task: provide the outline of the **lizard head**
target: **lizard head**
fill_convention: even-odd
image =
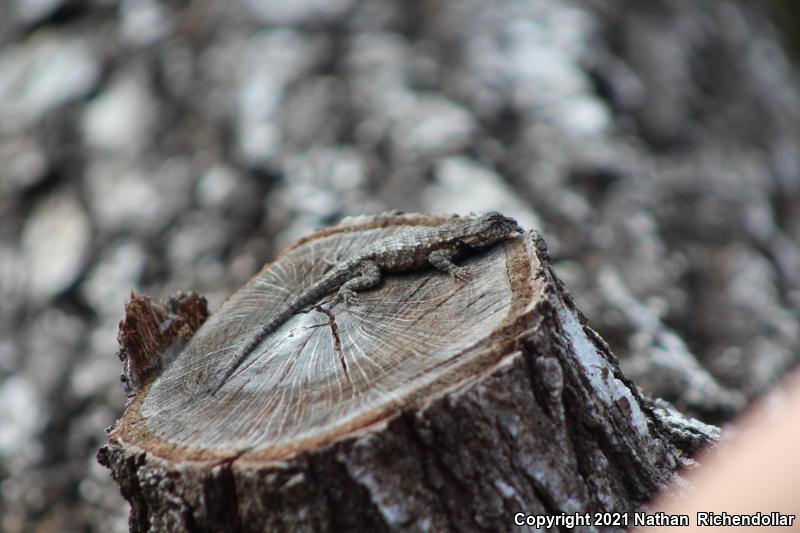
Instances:
[[[466,229],[464,235],[461,240],[465,244],[473,248],[485,248],[499,241],[517,237],[524,232],[523,228],[514,219],[504,216],[497,212],[488,212],[473,219]]]

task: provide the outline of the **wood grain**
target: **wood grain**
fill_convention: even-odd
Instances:
[[[435,224],[448,219],[408,215],[392,217],[392,225],[382,217],[358,219],[340,227],[341,231],[324,231],[287,251],[243,286],[199,329],[181,355],[152,384],[134,407],[137,424],[121,426],[120,437],[132,443],[144,441],[147,448],[177,459],[239,456],[244,459],[275,459],[327,442],[387,417],[434,389],[469,378],[464,372],[476,372],[496,361],[491,355],[500,339],[493,334],[515,319],[520,306],[514,302],[528,293],[526,272],[510,273],[510,267],[527,270],[529,263],[522,239],[493,247],[485,253],[470,258],[464,263],[473,271],[473,281],[464,283],[432,270],[387,277],[381,287],[362,294],[357,305],[319,305],[292,317],[262,343],[258,352],[216,395],[210,394],[239,345],[246,342],[278,310],[288,294],[302,291],[336,262],[345,260],[370,244],[402,229],[403,224]]]

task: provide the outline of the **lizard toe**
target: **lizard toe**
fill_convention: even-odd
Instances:
[[[449,273],[457,280],[461,282],[469,282],[472,278],[472,274],[470,270],[466,267],[454,267]]]
[[[351,290],[340,290],[337,299],[341,299],[345,304],[346,306],[357,305],[358,303],[358,298],[355,292]]]

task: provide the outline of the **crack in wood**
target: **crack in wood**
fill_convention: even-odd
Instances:
[[[342,348],[340,338],[338,334],[338,325],[335,318],[335,315],[329,310],[324,309],[320,304],[314,307],[320,312],[328,316],[332,335],[334,343],[334,349],[337,354],[344,373],[352,387],[353,384],[348,369]]]

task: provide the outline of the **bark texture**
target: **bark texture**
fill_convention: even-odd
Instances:
[[[436,363],[400,380],[384,379],[395,387],[364,401],[343,412],[329,402],[330,417],[295,418],[276,427],[272,418],[291,408],[293,393],[312,406],[317,399],[308,384],[285,373],[281,382],[283,405],[270,404],[270,390],[248,395],[258,372],[232,394],[205,398],[190,383],[185,390],[197,395],[181,409],[145,410],[149,395],[160,395],[172,368],[194,367],[186,359],[203,357],[193,340],[163,373],[136,394],[98,457],[110,469],[132,507],[131,531],[318,531],[389,530],[485,531],[514,530],[514,513],[551,514],[639,509],[700,446],[716,438],[716,428],[684,419],[667,405],[646,399],[621,372],[606,343],[589,328],[550,266],[542,238],[532,232],[512,243],[469,261],[470,269],[481,272],[462,292],[465,301],[506,300],[497,312],[503,318],[472,326],[481,335],[447,343],[459,349],[437,361],[444,347],[416,348],[414,358]],[[427,272],[387,281],[364,306],[374,307],[405,285],[414,289],[452,283],[445,275]],[[228,301],[235,308],[243,291],[293,259],[291,249]],[[322,246],[342,236],[334,228],[302,242],[295,250]],[[302,358],[281,339],[263,359]],[[305,323],[284,328],[303,345],[309,342],[299,330],[314,331],[332,326]],[[200,342],[224,321],[213,317],[197,333]],[[262,416],[258,431],[246,432],[242,416]],[[470,319],[463,315],[437,317],[440,326]],[[417,329],[431,327],[415,321],[403,334],[412,343]],[[371,413],[354,426],[347,413],[358,409]],[[296,439],[295,447],[269,435],[268,429]],[[391,365],[373,373],[404,374],[403,365]],[[424,298],[423,314],[443,304],[435,299]],[[335,352],[318,343],[317,356],[335,358]],[[345,237],[371,230],[369,221],[355,230],[348,228]],[[267,413],[241,407],[260,400]],[[510,297],[498,289],[498,276],[512,289]],[[227,430],[240,433],[227,441],[217,433]],[[316,394],[334,394],[334,383]],[[391,347],[391,328],[383,341]],[[349,327],[346,322],[338,324],[340,334]],[[173,386],[170,393],[179,397],[183,392]],[[234,312],[224,305],[220,314]]]

